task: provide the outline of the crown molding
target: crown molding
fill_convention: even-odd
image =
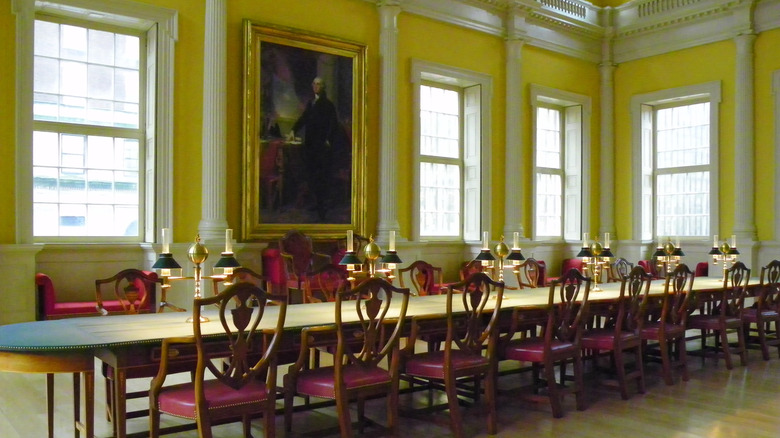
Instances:
[[[780,0],[634,0],[618,7],[599,7],[581,0],[364,0],[380,5],[392,3],[401,7],[402,11],[473,30],[509,39],[521,39],[527,44],[591,62],[608,61],[618,63],[729,39],[744,33],[757,33],[780,27]]]

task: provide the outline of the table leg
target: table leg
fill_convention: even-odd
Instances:
[[[126,391],[126,371],[120,367],[115,367],[114,390],[114,420],[115,438],[125,438],[126,436]]]
[[[54,390],[53,386],[54,384],[54,373],[46,373],[46,388],[47,410],[48,438],[54,438],[54,400],[53,402]]]
[[[74,437],[79,438],[80,436],[80,423],[81,425],[80,416],[80,397],[81,391],[80,378],[80,374],[77,372],[73,374],[73,396],[74,406]]]

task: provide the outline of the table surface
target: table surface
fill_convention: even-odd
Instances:
[[[44,352],[53,353],[57,351],[92,350],[99,348],[132,344],[157,343],[167,337],[192,335],[192,323],[186,323],[187,313],[171,312],[154,314],[120,315],[108,317],[85,317],[29,322],[0,326],[0,351],[17,352]],[[289,305],[284,328],[293,329],[333,323],[333,302]],[[537,307],[547,304],[549,288],[505,290],[502,308],[523,307]],[[411,296],[406,316],[444,314],[446,295],[420,297]],[[590,301],[615,299],[619,293],[619,283],[598,284],[602,291],[590,291]],[[722,279],[703,277],[697,277],[694,281],[694,291],[700,292],[722,288]],[[216,310],[206,310],[206,316],[213,317],[211,322],[202,325],[202,331],[205,335],[222,333],[216,318]],[[272,328],[276,314],[276,306],[269,306],[259,328]],[[664,280],[653,280],[650,293],[662,293]],[[344,306],[344,321],[353,321],[355,313],[349,306]],[[751,284],[758,284],[757,280],[751,279]]]

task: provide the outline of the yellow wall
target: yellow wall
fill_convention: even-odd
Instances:
[[[14,81],[15,75],[15,17],[11,13],[11,0],[0,0],[0,93],[3,103],[0,107],[0,150],[2,158],[0,162],[0,203],[3,207],[4,213],[0,215],[0,243],[13,243],[15,239],[15,218],[13,213],[15,209],[15,132],[15,85]]]
[[[619,239],[638,238],[632,235],[632,182],[631,165],[632,161],[630,101],[633,95],[714,81],[721,81],[721,102],[719,110],[720,130],[719,140],[720,156],[720,229],[711,234],[730,235],[735,219],[731,207],[734,200],[734,164],[734,105],[735,49],[733,41],[725,41],[625,63],[618,66],[615,75],[615,153],[616,175],[615,181],[616,227]]]
[[[759,240],[779,239],[774,234],[774,227],[776,222],[774,196],[775,188],[773,182],[778,169],[775,156],[775,130],[780,129],[775,124],[777,110],[774,106],[775,94],[780,92],[772,89],[773,73],[780,69],[780,36],[780,28],[760,34],[756,39],[755,48],[756,57],[755,64],[755,144],[755,216]]]
[[[413,108],[413,90],[411,86],[411,65],[414,58],[489,75],[492,79],[493,85],[491,104],[491,131],[492,153],[489,178],[493,199],[492,230],[503,230],[503,204],[500,200],[504,198],[505,112],[505,77],[504,72],[505,56],[503,39],[472,31],[466,31],[460,28],[408,14],[402,14],[399,20],[399,124],[399,158],[398,175],[399,181],[406,181],[405,188],[399,191],[399,218],[403,235],[410,236],[412,231],[412,213],[414,206],[414,196],[410,185],[414,181],[413,132],[413,123],[415,115]]]
[[[526,45],[523,50],[524,127],[521,165],[528,175],[524,184],[531,187],[531,118],[527,86],[533,83],[592,96],[592,150],[591,231],[598,229],[599,202],[614,202],[618,238],[632,239],[631,194],[631,142],[629,104],[632,95],[715,80],[721,81],[723,99],[720,106],[720,228],[718,234],[730,234],[735,220],[730,208],[734,200],[734,43],[726,41],[620,64],[615,71],[615,200],[599,200],[600,121],[599,76],[597,65]],[[242,129],[242,19],[286,26],[366,44],[368,49],[366,114],[368,191],[367,228],[370,233],[376,229],[379,132],[379,92],[380,74],[378,9],[371,3],[358,0],[331,0],[325,9],[321,0],[256,0],[228,2],[227,77],[227,217],[230,227],[240,229],[242,183],[240,169],[243,144]],[[403,182],[398,188],[398,216],[403,236],[411,234],[414,197],[410,188],[413,179],[411,59],[418,58],[490,75],[493,79],[491,134],[492,140],[491,182],[493,193],[492,230],[501,230],[504,222],[503,200],[505,194],[505,52],[504,39],[404,13],[399,16],[398,121],[398,180]],[[197,231],[201,213],[201,187],[199,182],[202,164],[202,128],[203,96],[203,51],[205,4],[188,0],[138,0],[179,11],[179,39],[175,47],[174,222],[178,241],[188,241]],[[780,29],[761,34],[756,41],[756,205],[756,220],[759,240],[774,238],[773,187],[765,182],[774,176],[774,111],[771,83],[772,72],[780,68]],[[15,197],[15,110],[13,104],[0,105],[0,146],[4,153],[0,165],[0,202],[8,212],[0,216],[0,244],[15,242],[13,206]],[[6,103],[14,102],[15,17],[11,12],[10,0],[0,0],[0,53],[4,62],[0,66],[0,94]],[[531,230],[531,194],[529,189],[523,203],[525,228]]]
[[[600,170],[600,107],[599,88],[600,76],[598,67],[594,64],[578,60],[552,52],[525,45],[523,52],[524,110],[524,138],[523,164],[527,177],[523,184],[530,188],[533,181],[532,168],[533,168],[532,157],[533,136],[531,131],[532,125],[532,113],[529,100],[530,95],[529,84],[540,85],[591,97],[591,156],[590,169],[592,177],[590,193],[585,195],[590,197],[590,226],[588,231],[593,232],[599,230],[599,188],[598,177]],[[533,194],[529,188],[523,203],[526,234],[531,236],[532,216],[532,200]]]

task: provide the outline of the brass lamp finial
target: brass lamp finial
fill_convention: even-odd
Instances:
[[[188,251],[188,257],[190,261],[196,264],[200,264],[204,262],[208,257],[208,250],[205,245],[202,244],[200,236],[197,233],[195,241]]]
[[[374,243],[373,235],[370,235],[369,243],[365,246],[364,251],[366,257],[373,262],[375,260],[381,255],[381,249],[378,244]]]

